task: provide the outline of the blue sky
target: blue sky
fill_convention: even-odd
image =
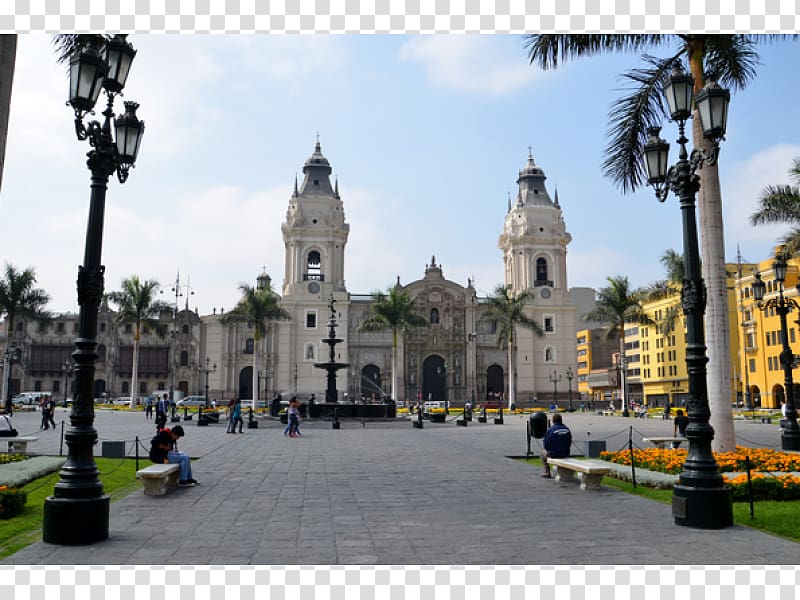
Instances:
[[[316,132],[338,179],[350,233],[346,256],[346,280],[350,292],[364,293],[420,278],[434,253],[446,277],[463,284],[473,276],[479,292],[490,292],[502,279],[502,256],[497,246],[510,193],[515,195],[517,174],[526,161],[529,145],[552,194],[556,187],[572,242],[568,248],[569,286],[601,287],[609,275],[626,274],[637,287],[664,277],[659,258],[666,248],[681,250],[680,210],[674,197],[660,205],[649,188],[625,196],[601,173],[608,109],[619,94],[619,74],[641,63],[636,55],[597,57],[574,62],[546,74],[528,65],[522,38],[515,36],[194,36],[133,35],[129,39],[138,50],[124,98],[138,101],[146,129],[139,160],[126,185],[111,181],[107,198],[103,256],[107,291],[118,289],[122,278],[135,274],[171,285],[178,269],[196,292],[189,304],[203,314],[236,304],[239,282],[252,283],[265,266],[279,292],[284,277],[281,229],[294,179],[313,150]],[[74,136],[65,69],[55,63],[49,35],[20,35],[0,211],[4,223],[0,257],[19,267],[33,266],[56,311],[77,311],[75,278],[83,253],[89,192],[85,155],[89,147]],[[800,89],[797,73],[798,41],[762,45],[760,74],[748,90],[734,94],[720,162],[728,260],[735,260],[737,243],[749,261],[765,260],[784,227],[753,228],[746,222],[764,185],[789,182],[787,170],[800,151],[796,104]],[[666,122],[661,135],[673,143],[678,129]]]

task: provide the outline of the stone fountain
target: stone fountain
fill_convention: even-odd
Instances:
[[[337,325],[335,308],[334,307],[335,302],[332,293],[329,300],[330,316],[327,324],[328,328],[328,337],[321,340],[324,343],[329,345],[329,361],[324,363],[314,363],[315,368],[323,369],[327,371],[327,386],[325,396],[325,403],[338,403],[338,393],[336,383],[336,374],[338,370],[347,368],[349,363],[336,362],[335,357],[335,346],[344,341],[342,338],[337,338],[335,330]]]

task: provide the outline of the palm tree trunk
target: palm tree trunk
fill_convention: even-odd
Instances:
[[[515,378],[514,355],[514,345],[513,324],[512,326],[512,330],[508,344],[509,382],[508,409],[510,412],[512,404],[515,404]]]
[[[395,390],[396,392],[396,365],[397,357],[398,335],[397,330],[393,330],[392,362],[391,369],[391,386],[390,393],[392,399],[396,399]]]
[[[139,342],[140,337],[139,332],[139,327],[137,326],[135,335],[134,336],[132,366],[131,399],[132,397],[131,406],[133,407],[138,406],[138,394],[137,390],[138,368]]]
[[[0,187],[2,184],[4,164],[12,88],[13,77],[15,68],[15,60],[17,45],[17,34],[4,34],[0,36]]]
[[[253,373],[253,377],[252,381],[253,389],[252,395],[251,406],[252,411],[256,411],[257,399],[257,383],[258,385],[257,364],[258,350],[259,340],[255,338],[254,342],[253,363],[252,367]]]
[[[717,164],[700,170],[701,184],[698,202],[700,222],[702,270],[707,289],[707,305],[705,319],[706,342],[709,360],[707,368],[708,396],[710,415],[709,423],[714,430],[712,449],[716,452],[735,451],[735,437],[731,404],[732,390],[730,377],[731,369],[726,270],[721,191]],[[690,55],[690,64],[695,83],[695,93],[704,86],[702,64],[702,50],[693,49]],[[709,150],[710,145],[703,137],[699,116],[695,110],[692,129],[694,147]]]

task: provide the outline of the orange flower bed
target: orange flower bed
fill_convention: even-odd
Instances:
[[[787,472],[794,471],[800,471],[800,455],[796,454],[780,452],[765,448],[750,448],[738,446],[735,452],[713,453],[721,472],[746,471],[746,459],[749,454],[751,471]],[[674,474],[680,473],[682,466],[686,459],[688,449],[669,449],[649,448],[647,449],[634,449],[634,458],[637,466],[653,470]],[[618,464],[630,465],[630,453],[627,449],[616,453],[610,452],[601,452],[601,458]]]
[[[800,455],[780,452],[764,448],[749,448],[738,446],[735,452],[713,453],[721,472],[743,472],[735,476],[726,477],[726,483],[731,487],[734,501],[748,501],[746,457],[750,457],[751,484],[754,500],[791,500],[800,499],[800,476],[788,473],[794,471],[800,471]],[[679,474],[687,457],[688,449],[667,449],[649,448],[644,450],[634,449],[634,459],[637,467],[673,474]],[[600,458],[618,464],[631,465],[631,457],[629,449],[618,452],[601,452]]]

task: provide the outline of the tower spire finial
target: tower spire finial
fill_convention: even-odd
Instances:
[[[299,194],[298,187],[298,183],[297,174],[295,174],[294,185],[293,197],[297,197]]]
[[[508,191],[507,194],[507,212],[510,212],[511,210],[511,200],[510,191]]]

